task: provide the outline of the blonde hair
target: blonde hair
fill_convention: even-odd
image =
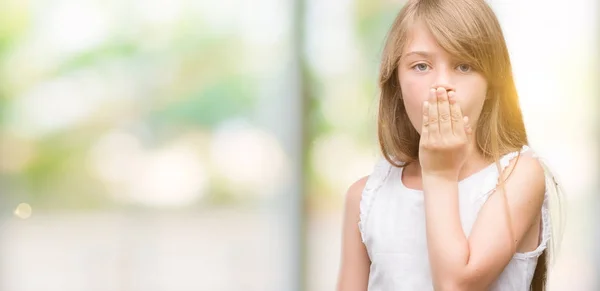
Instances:
[[[469,64],[484,76],[488,85],[485,101],[476,127],[475,136],[477,149],[487,161],[495,161],[500,171],[499,159],[502,155],[519,150],[528,142],[513,75],[508,51],[500,25],[492,9],[482,0],[409,0],[396,17],[388,34],[383,52],[379,79],[380,97],[377,129],[380,148],[384,157],[393,165],[402,167],[418,160],[420,135],[409,120],[404,104],[398,76],[398,65],[412,25],[421,20],[430,31],[441,47],[454,57]],[[532,290],[544,290],[546,273],[546,250],[540,258],[532,286]]]

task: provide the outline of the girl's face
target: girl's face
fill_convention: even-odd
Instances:
[[[464,116],[468,116],[471,127],[476,130],[477,121],[482,110],[487,90],[487,83],[483,75],[476,71],[469,65],[455,59],[442,48],[424,24],[419,22],[411,28],[410,35],[402,53],[398,69],[398,75],[405,107],[409,118],[412,124],[419,133],[421,132],[422,118],[422,103],[428,99],[430,88],[442,87],[449,91],[455,91],[455,97],[461,108]]]

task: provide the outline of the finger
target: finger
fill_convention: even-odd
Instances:
[[[428,127],[428,115],[429,105],[428,101],[423,102],[422,113],[422,125],[420,141],[421,143],[422,144],[427,142],[429,133],[427,132],[429,131]]]
[[[429,93],[428,108],[428,124],[429,142],[439,140],[440,136],[439,127],[438,106],[436,93],[436,89],[432,88]]]
[[[439,130],[442,137],[446,136],[447,137],[453,135],[452,124],[450,110],[450,105],[448,101],[448,97],[447,92],[445,88],[439,87],[436,92],[439,118],[440,129]]]
[[[460,106],[456,100],[455,91],[449,91],[448,95],[450,106],[450,114],[452,121],[452,131],[455,136],[460,137],[465,137],[465,124],[462,113]]]

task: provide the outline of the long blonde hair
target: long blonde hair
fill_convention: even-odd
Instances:
[[[506,43],[499,23],[492,9],[482,0],[410,0],[402,9],[394,21],[387,37],[383,52],[379,78],[380,96],[378,119],[378,139],[383,156],[392,164],[398,167],[402,167],[418,160],[420,135],[409,120],[404,104],[398,76],[398,64],[407,39],[410,27],[419,20],[425,24],[442,48],[455,57],[468,63],[484,76],[488,85],[485,101],[476,127],[475,136],[477,149],[486,160],[497,162],[502,155],[519,150],[528,143],[527,136],[519,103],[518,96],[512,73],[512,68]],[[539,258],[532,287],[533,290],[544,290],[547,270],[547,250]],[[547,188],[556,188],[557,183],[547,184]],[[556,189],[553,193],[560,194],[560,190]]]

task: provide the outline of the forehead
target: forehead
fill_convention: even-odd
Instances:
[[[445,53],[445,50],[441,47],[436,39],[427,27],[422,21],[417,21],[407,29],[407,35],[406,42],[403,49],[402,55],[406,55],[408,53],[412,51],[422,51],[429,52],[433,54]]]

